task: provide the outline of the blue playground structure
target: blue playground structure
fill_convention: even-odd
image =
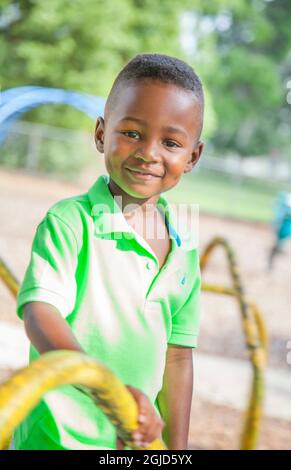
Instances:
[[[275,211],[275,215],[274,219],[273,224],[275,231],[276,239],[275,244],[272,249],[270,253],[269,260],[269,267],[272,267],[275,256],[282,251],[282,247],[283,243],[287,238],[291,237],[291,193],[284,192],[280,192],[278,195]]]
[[[13,122],[17,120],[22,114],[35,107],[45,104],[67,104],[85,113],[94,120],[99,115],[103,115],[106,99],[78,92],[54,88],[49,88],[37,86],[25,86],[8,89],[1,92],[0,97],[0,145],[4,141],[6,133]]]

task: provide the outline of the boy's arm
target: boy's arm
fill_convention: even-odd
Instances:
[[[26,333],[34,347],[37,349],[40,354],[53,350],[59,349],[76,351],[84,353],[85,352],[81,347],[68,324],[59,312],[53,305],[43,302],[35,301],[37,302],[30,302],[24,305],[24,322]]]
[[[36,301],[30,302],[24,305],[24,322],[26,332],[31,342],[40,354],[54,350],[71,350],[83,353],[86,353],[81,347],[74,335],[71,329],[59,312],[53,305],[43,302]],[[139,418],[142,413],[145,419],[142,425],[140,423],[133,437],[138,446],[141,439],[150,442],[155,439],[160,435],[163,424],[160,418],[156,413],[148,398],[138,389],[125,385],[136,401],[139,409]],[[117,448],[123,449],[123,445],[117,443]],[[79,391],[83,391],[81,386],[75,386]]]
[[[192,348],[169,344],[168,347],[162,388],[158,395],[157,400],[158,406],[162,417],[165,423],[165,427],[162,433],[163,440],[170,450],[186,450],[188,446],[188,438],[193,387],[193,367]]]

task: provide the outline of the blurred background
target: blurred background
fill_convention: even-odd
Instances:
[[[105,169],[102,155],[98,155],[93,144],[94,120],[92,114],[80,111],[79,101],[83,96],[98,97],[104,101],[119,70],[137,53],[152,52],[174,55],[192,65],[203,81],[206,97],[206,110],[203,137],[205,149],[198,166],[167,194],[169,201],[195,203],[200,206],[200,252],[216,235],[226,238],[234,249],[246,295],[258,305],[262,311],[269,337],[269,358],[266,376],[265,411],[257,447],[261,449],[291,449],[291,385],[289,352],[291,348],[291,248],[290,244],[291,194],[291,3],[287,0],[159,0],[81,0],[52,0],[48,2],[37,0],[0,0],[0,255],[21,282],[29,259],[31,243],[37,225],[49,207],[59,199],[84,192]],[[233,299],[220,295],[203,293],[201,329],[199,347],[194,353],[195,380],[190,437],[191,448],[216,449],[237,449],[249,391],[251,371],[245,345],[238,305]],[[0,383],[15,368],[24,364],[27,346],[22,323],[15,315],[15,301],[4,285],[0,282]],[[227,286],[231,285],[225,254],[219,249],[213,254],[204,275],[204,281]],[[47,103],[50,88],[72,92],[69,102]],[[46,91],[38,100],[24,100],[30,86],[45,87]]]

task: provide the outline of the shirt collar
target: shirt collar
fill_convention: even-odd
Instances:
[[[126,220],[118,204],[108,188],[109,179],[109,175],[100,175],[98,178],[88,191],[88,195],[91,206],[91,214],[94,219],[95,227],[96,232],[101,235],[103,234],[115,232],[127,232],[133,234],[133,230]],[[189,249],[194,247],[192,243],[190,247],[188,241],[183,242],[177,232],[175,222],[168,201],[164,196],[160,195],[157,203],[159,210],[161,209],[165,215],[165,222],[169,233],[169,237],[175,240],[176,247],[182,246],[183,249]]]

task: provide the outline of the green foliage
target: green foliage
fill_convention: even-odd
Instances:
[[[236,3],[244,4],[245,8],[235,10],[229,6],[223,13],[229,18],[230,26],[225,29],[216,28],[210,35],[215,45],[211,55],[215,56],[214,66],[204,67],[204,76],[209,89],[212,95],[213,104],[217,119],[217,129],[213,137],[212,142],[217,152],[222,154],[229,151],[234,151],[242,155],[265,155],[275,149],[280,149],[281,153],[290,154],[290,145],[286,138],[286,125],[291,119],[291,107],[286,102],[286,82],[291,73],[290,57],[291,33],[289,22],[291,11],[291,3],[286,0],[266,1],[262,0],[240,1]],[[202,41],[209,42],[207,35]]]
[[[10,168],[23,168],[35,172],[60,176],[64,179],[76,180],[81,170],[92,163],[92,153],[89,148],[88,143],[77,137],[72,134],[72,138],[57,139],[47,138],[41,135],[39,137],[31,134],[29,138],[24,134],[20,134],[16,135],[11,133],[1,148],[0,159],[0,165]],[[31,154],[35,161],[29,162]]]
[[[118,71],[131,57],[140,52],[158,52],[177,56],[193,65],[202,78],[205,85],[207,101],[204,139],[210,140],[217,153],[237,152],[243,155],[267,154],[275,147],[291,154],[289,139],[286,133],[286,124],[291,120],[291,106],[286,103],[286,83],[291,74],[290,48],[291,42],[290,16],[291,4],[289,0],[161,0],[71,0],[0,0],[0,51],[1,89],[26,85],[39,85],[77,90],[97,95],[106,96]],[[45,106],[30,111],[24,118],[58,126],[92,131],[92,124],[87,117],[67,107],[55,106]],[[192,33],[196,41],[189,53],[181,47],[181,15],[186,13],[193,19]]]

